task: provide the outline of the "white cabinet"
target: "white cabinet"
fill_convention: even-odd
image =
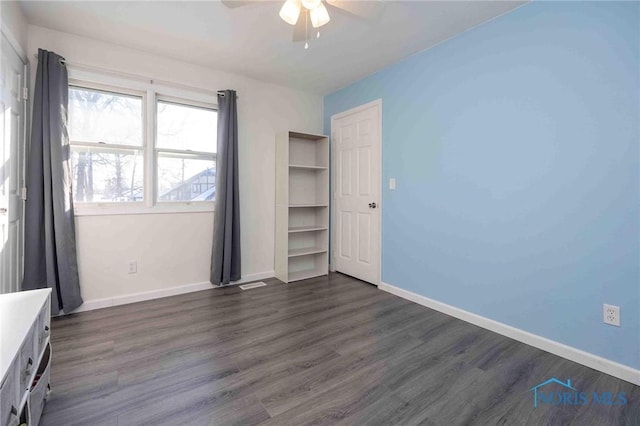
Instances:
[[[50,390],[51,347],[49,343],[50,323],[50,289],[41,289],[0,295],[0,426],[15,426],[24,423],[30,426],[37,425]]]
[[[327,136],[308,134],[297,132],[288,132],[277,137],[276,156],[276,277],[282,281],[289,282],[328,274],[329,176],[329,140]]]

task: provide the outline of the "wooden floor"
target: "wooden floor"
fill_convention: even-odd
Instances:
[[[66,316],[55,320],[52,327],[53,362],[51,395],[42,420],[42,425],[252,425],[355,424],[366,425],[467,425],[471,424],[508,425],[608,425],[640,423],[640,388],[628,383],[402,299],[339,273],[324,277],[286,285],[271,279],[266,287],[243,291],[236,287],[211,290]],[[621,406],[533,406],[533,394],[527,390],[552,377],[572,380],[572,385],[584,392],[625,392],[629,403]]]

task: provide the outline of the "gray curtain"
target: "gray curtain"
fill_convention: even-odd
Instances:
[[[216,285],[226,285],[241,278],[240,226],[238,168],[237,112],[236,101],[236,92],[232,90],[226,90],[218,93],[218,118],[217,139],[216,184],[213,245],[210,282]]]
[[[25,212],[25,246],[23,290],[52,288],[52,314],[57,315],[62,309],[66,314],[83,303],[80,292],[76,254],[75,228],[71,187],[71,177],[69,161],[69,142],[67,130],[68,78],[63,57],[39,48],[36,82],[33,107],[31,139],[27,162],[27,196]]]

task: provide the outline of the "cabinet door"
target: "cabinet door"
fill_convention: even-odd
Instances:
[[[37,373],[38,380],[29,393],[29,404],[30,424],[35,426],[39,423],[44,407],[45,402],[48,398],[51,389],[50,386],[51,350],[50,345],[47,345],[39,367]]]
[[[50,334],[50,316],[47,301],[47,303],[43,309],[40,313],[36,322],[36,331],[35,329],[37,343],[36,354],[41,354],[45,347],[47,343],[47,339]]]
[[[37,359],[35,351],[35,331],[33,326],[29,331],[24,341],[20,351],[19,358],[20,388],[21,394],[27,390],[30,386],[30,380],[36,368]]]

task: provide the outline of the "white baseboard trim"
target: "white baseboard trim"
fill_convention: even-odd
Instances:
[[[199,283],[193,283],[179,286],[117,296],[106,298],[85,301],[82,305],[71,313],[76,313],[115,306],[150,300],[204,290],[217,288],[209,282],[201,282]],[[266,272],[250,274],[243,276],[241,280],[233,282],[232,284],[241,284],[249,282],[262,280],[274,277],[275,271],[266,271]]]
[[[602,372],[640,386],[640,370],[621,364],[546,338],[464,310],[397,287],[383,282],[378,287],[379,289],[467,322],[556,355]]]

